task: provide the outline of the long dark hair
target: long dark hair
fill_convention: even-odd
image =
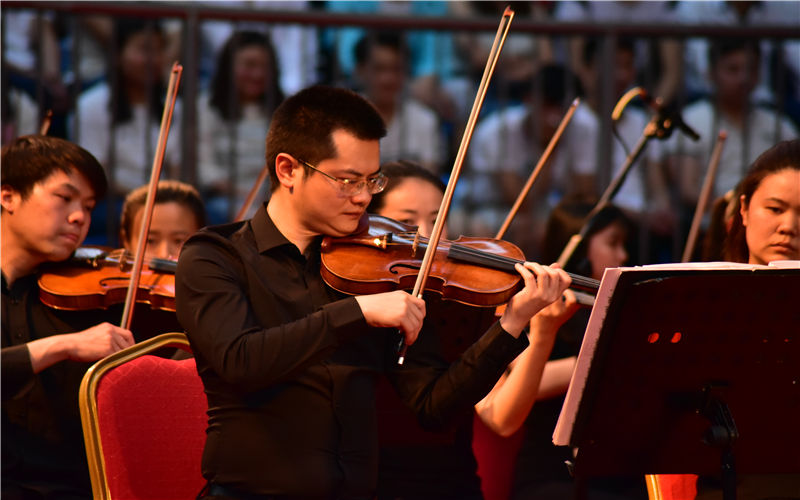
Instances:
[[[749,251],[746,240],[746,228],[744,227],[740,209],[742,205],[748,207],[754,193],[766,177],[785,169],[800,170],[800,139],[781,141],[763,153],[756,159],[745,178],[738,185],[735,196],[736,200],[736,207],[733,214],[733,220],[725,242],[723,256],[727,261],[749,263]]]
[[[125,80],[121,60],[121,55],[125,46],[133,36],[145,32],[153,36],[164,37],[163,31],[156,21],[131,18],[120,18],[115,21],[113,36],[115,54],[111,57],[113,70],[111,80],[112,97],[109,104],[112,112],[112,124],[122,124],[132,119],[131,105],[124,82]],[[163,110],[166,86],[163,80],[163,76],[159,70],[153,77],[153,84],[149,94],[150,101],[148,105],[151,115],[159,119]]]
[[[542,264],[549,264],[556,261],[572,236],[580,231],[586,217],[594,207],[593,203],[571,200],[564,200],[555,207],[548,218],[542,252]],[[614,223],[619,223],[625,228],[627,236],[625,245],[629,255],[632,255],[628,244],[633,238],[635,227],[630,218],[619,208],[613,205],[606,205],[591,220],[587,233],[564,266],[564,270],[589,277],[592,275],[592,266],[588,258],[588,244],[592,236]]]
[[[222,49],[218,58],[214,75],[211,82],[210,106],[216,109],[225,120],[235,120],[241,117],[241,107],[235,87],[233,66],[234,56],[240,50],[247,47],[256,46],[267,51],[269,62],[270,79],[264,92],[259,98],[264,112],[270,115],[284,99],[284,95],[281,89],[279,68],[276,53],[268,35],[251,31],[241,31],[233,34],[228,40]]]

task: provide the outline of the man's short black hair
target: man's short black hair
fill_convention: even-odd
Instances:
[[[2,148],[2,184],[11,187],[20,193],[23,199],[27,198],[35,185],[59,170],[69,174],[74,170],[83,175],[92,187],[96,199],[100,199],[105,195],[108,185],[104,169],[93,155],[76,144],[56,137],[37,135],[29,135],[19,137]]]
[[[275,162],[278,154],[285,153],[314,164],[337,155],[332,135],[335,130],[343,130],[362,140],[379,140],[387,133],[383,120],[373,105],[353,91],[341,88],[318,85],[303,90],[287,99],[278,107],[273,115],[266,141],[266,158],[273,191],[278,187]]]
[[[601,39],[594,37],[590,37],[584,43],[582,55],[582,62],[587,66],[594,66],[598,61],[598,56],[601,46]],[[635,54],[635,39],[631,37],[623,36],[616,39],[615,50],[618,52],[623,51],[631,54]]]
[[[741,51],[749,51],[754,55],[757,60],[760,56],[760,51],[759,40],[752,38],[723,38],[712,40],[709,46],[708,54],[709,66],[713,69],[720,60],[731,53]]]
[[[567,96],[567,92],[576,89],[581,93],[579,83],[572,73],[562,65],[558,64],[549,64],[542,67],[537,73],[530,86],[529,95],[533,96],[538,93],[541,97],[542,102],[547,105],[563,105]]]

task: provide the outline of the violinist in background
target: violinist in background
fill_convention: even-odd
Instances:
[[[386,129],[378,112],[359,95],[344,89],[316,86],[302,91],[283,102],[274,113],[267,139],[267,161],[273,190],[269,201],[251,220],[203,229],[186,242],[179,258],[176,280],[177,314],[189,337],[209,402],[209,425],[201,472],[208,481],[205,497],[252,498],[258,495],[309,498],[372,499],[376,487],[378,462],[375,404],[375,380],[384,373],[404,400],[428,428],[442,427],[471,406],[488,391],[510,361],[528,344],[522,332],[533,314],[557,298],[570,283],[569,276],[557,270],[551,279],[533,279],[549,275],[536,263],[515,266],[526,286],[510,299],[506,312],[458,361],[445,368],[409,352],[404,365],[397,365],[398,328],[409,346],[415,342],[426,314],[425,302],[401,290],[369,295],[346,296],[325,285],[320,274],[321,237],[344,237],[357,231],[372,196],[386,187],[379,166],[379,141]]]
[[[524,425],[525,434],[515,465],[512,482],[512,499],[562,500],[575,497],[575,483],[564,462],[572,455],[568,448],[553,446],[552,437],[582,342],[591,309],[574,307],[574,297],[568,289],[565,302],[552,304],[533,317],[531,331],[537,331],[542,341],[549,341],[549,346],[536,350],[529,348],[514,361],[508,373],[478,407],[479,413],[506,415],[504,419],[496,418],[491,428],[503,436],[509,436]],[[601,279],[606,268],[615,268],[630,262],[630,242],[635,240],[633,222],[615,205],[607,205],[593,218],[585,237],[565,266],[566,271]],[[593,204],[566,199],[557,205],[548,219],[543,258],[556,260],[572,235],[578,233]],[[612,500],[647,499],[643,476],[635,478],[599,478],[588,483],[589,499]],[[500,399],[496,394],[509,384],[517,385],[521,397]],[[543,373],[539,367],[543,353],[550,353]],[[528,376],[530,366],[535,367],[538,378]]]
[[[2,148],[2,216],[0,220],[2,289],[2,499],[38,498],[68,499],[92,497],[78,407],[78,386],[90,363],[131,345],[134,341],[131,332],[106,322],[97,324],[103,314],[96,311],[80,312],[55,311],[39,301],[37,274],[43,264],[67,260],[86,237],[94,204],[106,193],[107,183],[103,168],[91,154],[76,145],[54,137],[30,135],[21,137]]]
[[[741,182],[737,190],[738,200],[738,209],[734,211],[732,224],[726,239],[724,255],[726,260],[756,264],[765,264],[777,260],[800,260],[800,139],[780,142],[760,155],[753,164],[748,174]]]
[[[179,181],[169,180],[161,180],[158,184],[148,236],[146,251],[147,256],[160,259],[177,260],[181,248],[186,239],[206,224],[206,213],[204,203],[194,186]],[[120,240],[125,250],[131,254],[135,253],[142,224],[149,185],[144,185],[132,191],[127,195],[123,204],[120,225]]]
[[[458,425],[443,433],[426,433],[385,385],[379,385],[378,399],[379,434],[381,446],[379,466],[378,499],[430,500],[441,499],[483,499],[476,460],[472,450],[473,408],[466,408],[458,420]],[[388,179],[386,189],[373,197],[367,212],[388,217],[419,228],[421,236],[430,236],[446,189],[441,180],[421,166],[411,162],[401,161],[382,164],[381,171]],[[494,319],[495,309],[465,306],[433,296],[429,298],[426,307],[433,319],[425,319],[426,335],[419,339],[410,354],[435,359],[444,366],[458,358],[461,352],[479,337],[487,323],[485,318]],[[488,427],[497,428],[505,420],[510,418],[505,407],[500,407],[499,401],[520,400],[529,409],[535,397],[539,379],[551,349],[556,330],[536,328],[527,333],[530,345],[524,352],[535,351],[519,372],[532,381],[530,385],[514,382],[499,386],[475,406],[479,416]],[[558,300],[543,310],[575,307],[572,292],[564,291],[570,299],[568,303]],[[543,268],[546,272],[556,274],[555,268]],[[535,316],[531,324],[535,325],[541,312]],[[434,311],[447,313],[434,315]]]
[[[735,191],[731,221],[723,244],[723,258],[727,261],[763,265],[782,260],[800,260],[800,139],[781,141],[758,156]],[[736,498],[750,499],[797,498],[800,491],[800,474],[783,474],[737,475]],[[716,477],[684,475],[686,483],[697,483],[697,500],[716,500],[722,497],[720,479]],[[796,307],[796,296],[788,296],[774,307]],[[796,325],[787,325],[787,331],[797,330]]]

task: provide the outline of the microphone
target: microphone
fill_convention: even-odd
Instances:
[[[643,89],[640,95],[644,102],[648,104],[658,115],[659,138],[668,138],[671,134],[672,128],[677,128],[694,141],[700,140],[700,135],[683,121],[679,111],[671,106],[665,106],[660,98],[654,98],[645,91]]]

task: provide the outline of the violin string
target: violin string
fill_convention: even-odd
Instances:
[[[513,266],[518,263],[522,264],[525,261],[476,249],[468,246],[451,243],[450,248],[462,253],[471,255],[477,257],[486,262],[509,265]],[[599,287],[600,282],[598,280],[567,272],[575,285],[581,286],[595,290]],[[410,244],[410,241],[403,239],[403,237],[412,233],[404,232],[395,234],[401,238],[393,238],[388,245],[399,244]],[[427,238],[421,238],[420,248],[427,244]]]

